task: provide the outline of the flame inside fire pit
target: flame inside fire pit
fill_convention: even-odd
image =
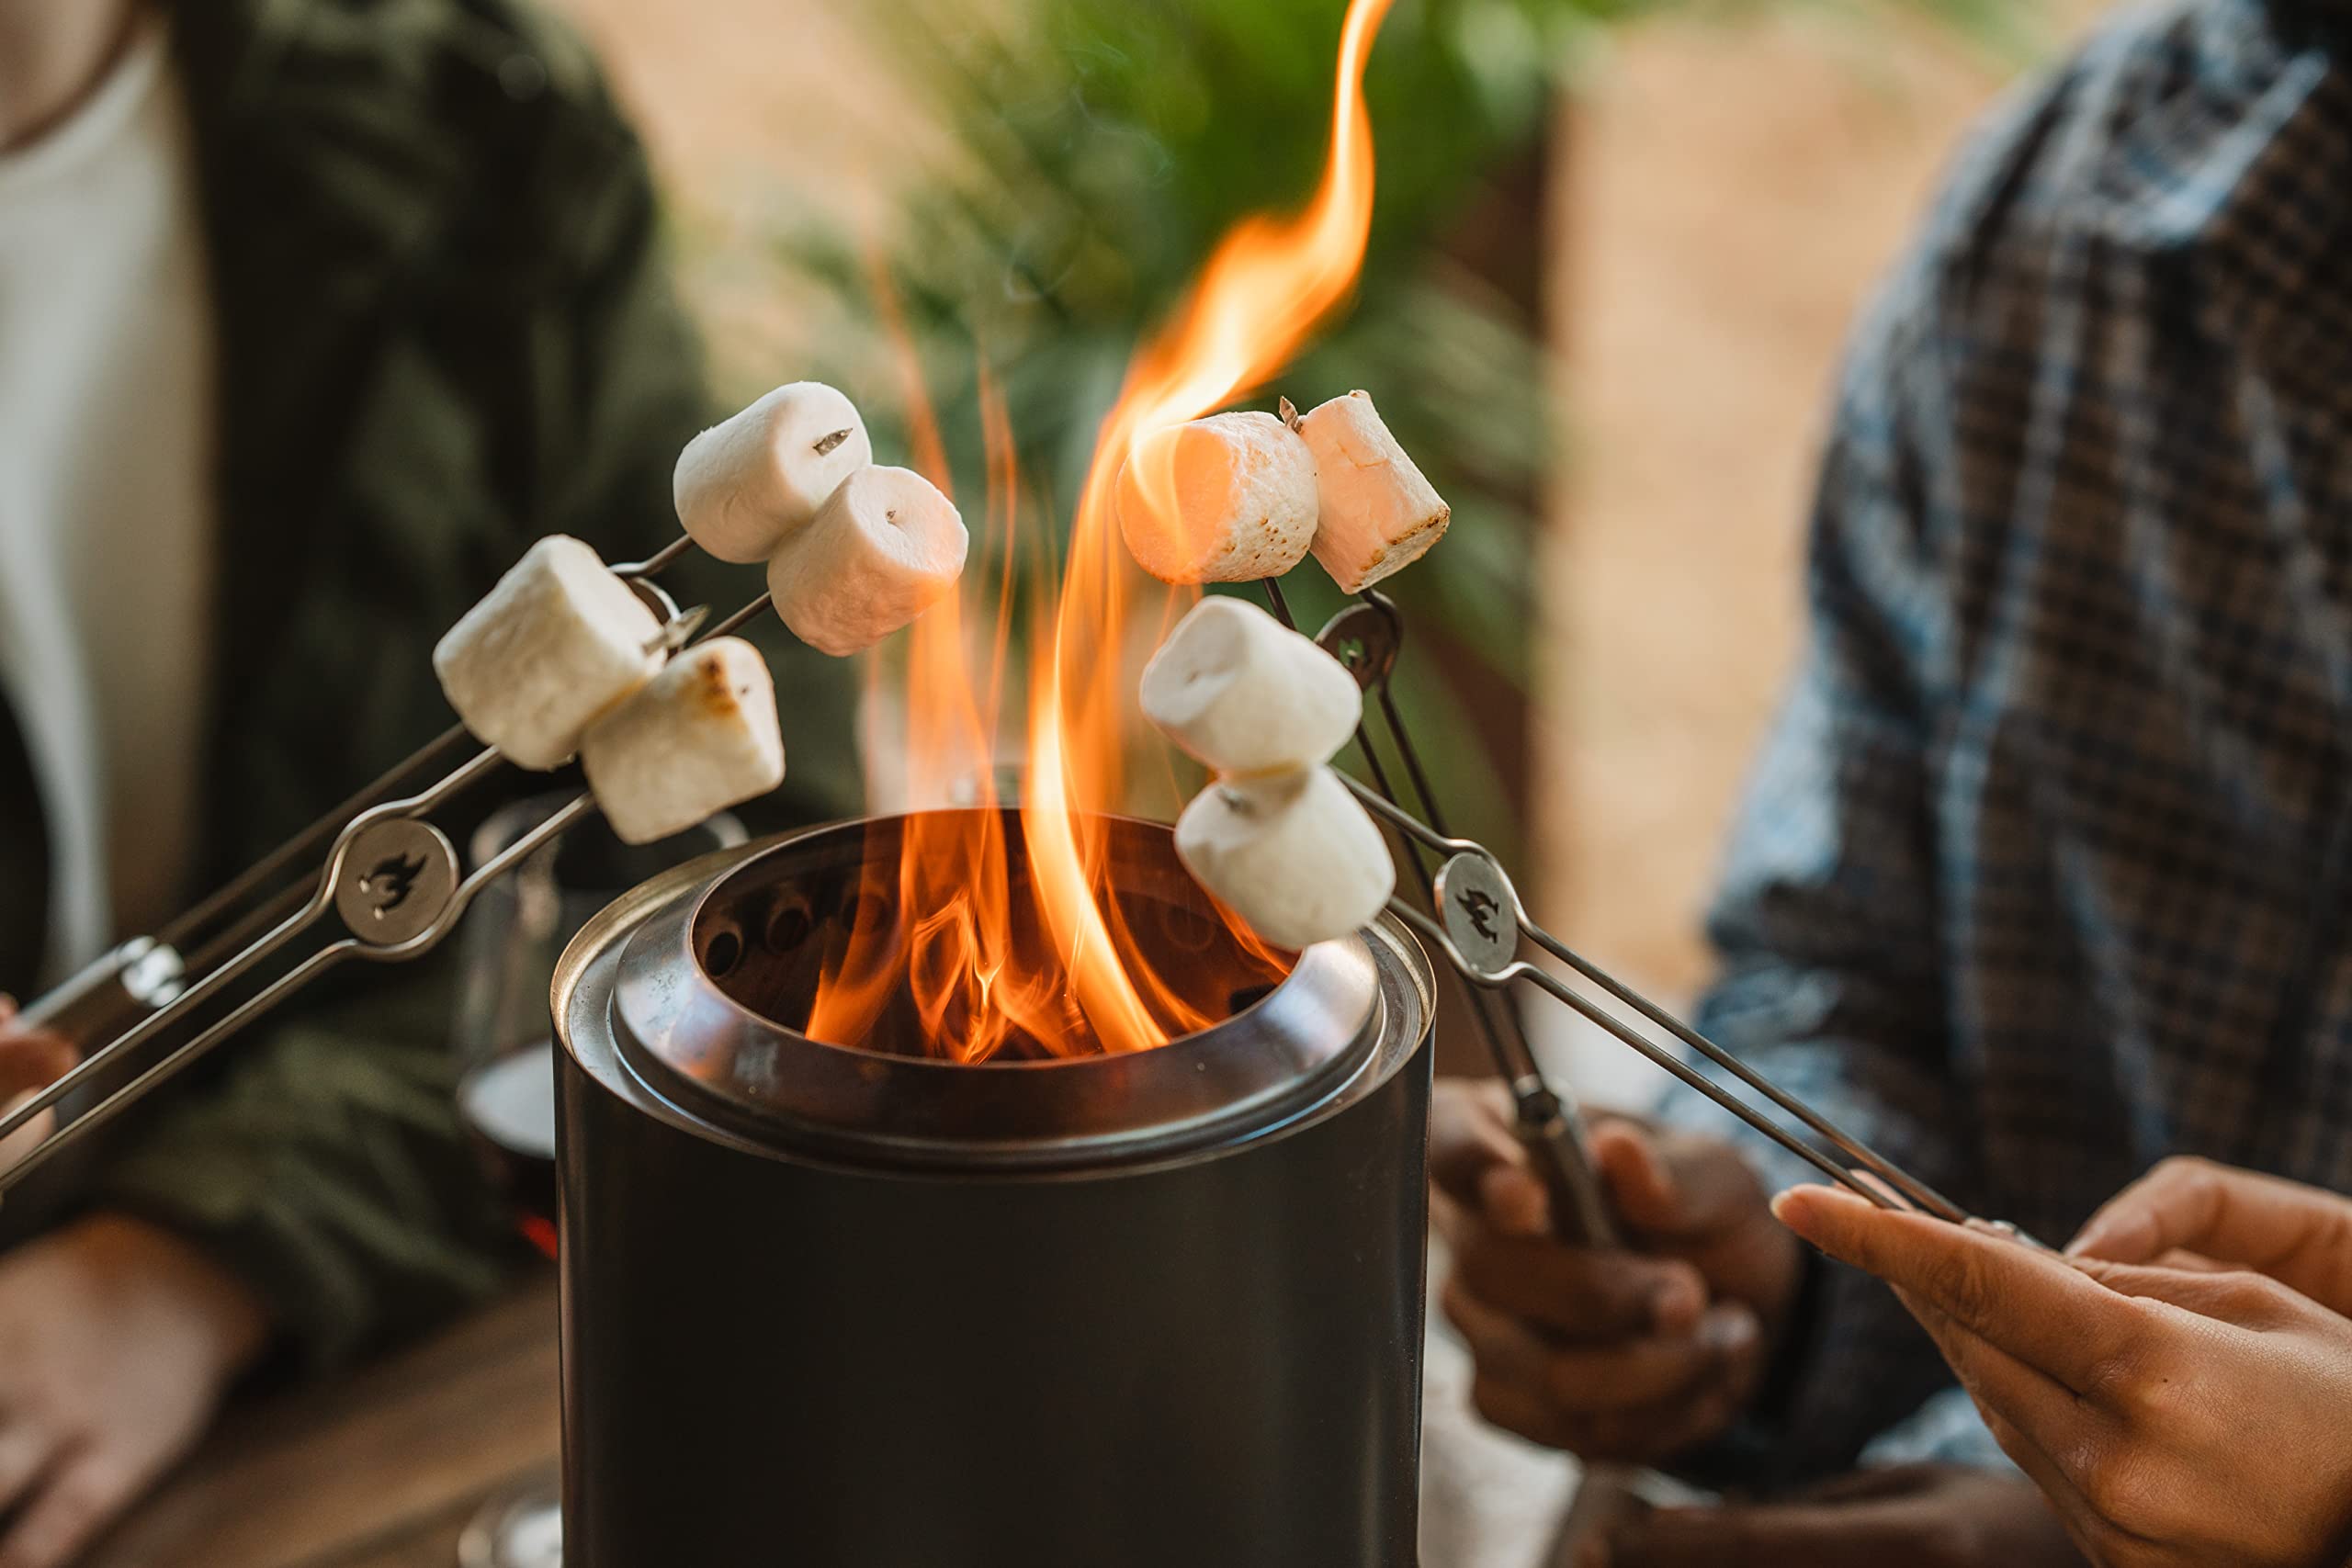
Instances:
[[[825,1042],[899,1055],[938,1055],[940,1042],[986,1041],[989,1060],[1020,1061],[1096,1055],[1103,1050],[1067,985],[1033,887],[1017,810],[925,812],[867,823],[860,857],[809,858],[800,875],[742,891],[723,911],[710,910],[696,942],[707,973],[736,1001],[766,1018]],[[1220,1022],[1263,998],[1291,972],[1291,962],[1238,935],[1174,858],[1164,827],[1114,818],[1098,826],[1111,850],[1114,891],[1108,916],[1145,971],[1156,976],[1151,1005],[1173,1036]],[[929,911],[933,932],[914,931],[926,917],[903,906],[911,843],[997,841],[1006,846],[1002,971],[1022,977],[1017,990],[961,985],[962,938],[942,938],[940,912]],[[859,1033],[836,1039],[804,1017],[819,976],[857,967],[851,950],[872,942],[876,931],[907,932],[919,962],[871,966],[876,990],[861,998]]]
[[[1355,282],[1368,235],[1373,198],[1373,145],[1361,89],[1364,62],[1391,0],[1352,0],[1342,29],[1328,159],[1317,194],[1294,218],[1250,218],[1226,235],[1177,317],[1137,354],[1099,436],[1075,515],[1057,599],[1035,631],[1029,675],[1026,796],[1012,817],[996,793],[993,759],[1004,672],[1010,576],[997,585],[999,620],[983,671],[970,658],[959,594],[915,623],[909,646],[905,748],[912,803],[976,807],[918,814],[855,902],[852,925],[828,948],[804,1032],[818,1041],[854,1045],[909,1033],[882,1021],[910,1008],[925,1054],[971,1063],[1008,1053],[1064,1056],[1150,1049],[1224,1018],[1228,1005],[1204,993],[1197,953],[1164,951],[1141,930],[1136,899],[1113,885],[1105,824],[1124,807],[1124,747],[1135,726],[1130,641],[1136,625],[1167,625],[1190,592],[1159,588],[1128,559],[1114,509],[1117,477],[1139,437],[1216,411],[1272,377]],[[1019,490],[1001,408],[984,396],[990,458],[987,528],[1010,563]],[[1191,919],[1262,977],[1279,977],[1288,964],[1203,897]],[[918,461],[944,489],[948,479],[918,407]]]

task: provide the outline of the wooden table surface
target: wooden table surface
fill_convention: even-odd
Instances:
[[[348,1376],[232,1410],[191,1460],[76,1568],[455,1568],[457,1538],[482,1499],[512,1482],[553,1473],[559,1441],[556,1300],[551,1274],[428,1342]]]

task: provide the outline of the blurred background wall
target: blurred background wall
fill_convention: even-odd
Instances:
[[[1876,24],[1866,41],[1815,17],[1782,13],[1734,22],[1658,21],[1633,35],[1564,110],[1555,254],[1561,449],[1545,533],[1543,653],[1538,669],[1541,886],[1544,913],[1638,982],[1687,996],[1706,975],[1698,923],[1728,809],[1800,637],[1799,553],[1820,423],[1847,321],[1901,246],[1955,137],[1994,88],[1999,73],[1950,37],[1918,25]]]
[[[1560,450],[1545,530],[1543,656],[1536,661],[1543,910],[1602,961],[1668,994],[1690,995],[1708,972],[1699,924],[1728,812],[1801,636],[1800,553],[1821,423],[1847,323],[1903,246],[1963,129],[2012,73],[2006,62],[1923,19],[1881,17],[1858,29],[1849,12],[1792,6],[1736,20],[1678,17],[1641,27],[1564,107],[1554,247]],[[2053,42],[2098,7],[2063,0],[2045,19]]]

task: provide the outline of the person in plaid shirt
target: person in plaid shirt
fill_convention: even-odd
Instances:
[[[2352,4],[2172,0],[2121,14],[2067,62],[2003,107],[1962,155],[1921,240],[1858,329],[1839,390],[1809,538],[1810,648],[1752,782],[1709,926],[1723,966],[1696,1021],[1762,1071],[1969,1208],[2057,1240],[2165,1156],[2190,1153],[2337,1190],[2352,1177]],[[2075,1562],[2052,1510],[2004,1458],[1928,1338],[1876,1280],[1814,1258],[1771,1222],[1764,1199],[1803,1168],[1696,1099],[1673,1102],[1660,1125],[1604,1124],[1596,1145],[1637,1250],[1578,1254],[1543,1239],[1540,1192],[1518,1167],[1497,1097],[1456,1085],[1442,1099],[1433,1157],[1460,1252],[1445,1304],[1477,1357],[1479,1404],[1498,1424],[1589,1458],[1660,1462],[1738,1488],[1781,1493],[1862,1465],[1832,1496],[1643,1526],[1634,1537],[1701,1541],[1683,1556],[1627,1538],[1616,1562]]]

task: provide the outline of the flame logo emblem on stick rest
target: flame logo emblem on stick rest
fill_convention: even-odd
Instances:
[[[1432,885],[1445,934],[1466,964],[1483,978],[1498,981],[1516,960],[1519,936],[1515,895],[1509,878],[1498,863],[1483,852],[1465,851],[1455,854],[1438,871]]]
[[[334,901],[338,915],[354,936],[371,946],[389,947],[406,942],[433,926],[454,898],[459,878],[458,854],[447,837],[432,824],[412,818],[390,818],[368,825],[353,838],[336,870]]]
[[[373,911],[379,919],[396,911],[411,896],[426,863],[422,856],[395,854],[382,859],[358,882],[359,888],[379,897]]]

